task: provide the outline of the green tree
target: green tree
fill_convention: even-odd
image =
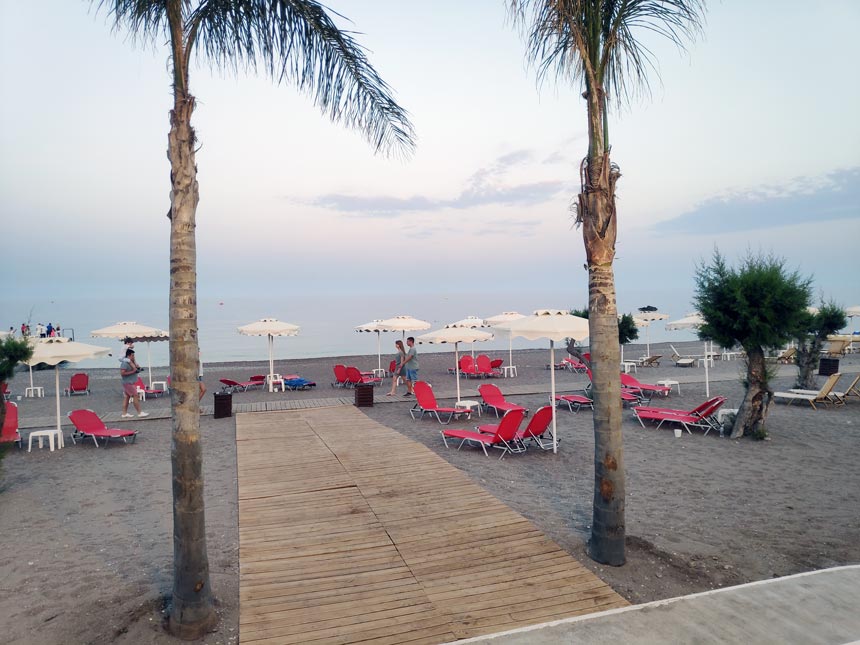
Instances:
[[[171,188],[170,219],[170,287],[169,306],[173,425],[172,446],[174,532],[174,577],[169,629],[182,638],[197,638],[217,621],[210,589],[205,531],[202,462],[199,428],[197,370],[198,350],[196,253],[195,230],[199,195],[195,154],[198,142],[190,121],[197,101],[191,92],[190,75],[192,54],[217,68],[233,71],[262,67],[273,80],[288,82],[307,94],[328,118],[361,131],[377,152],[412,152],[414,133],[406,113],[394,100],[390,89],[371,66],[361,46],[347,33],[339,29],[323,5],[311,0],[94,0],[99,8],[107,8],[117,28],[124,28],[141,40],[157,45],[168,42],[173,95],[168,144]]]
[[[847,322],[845,311],[834,303],[823,304],[816,313],[806,312],[800,324],[800,328],[795,335],[797,354],[798,375],[795,387],[802,389],[818,389],[816,382],[814,371],[818,364],[820,353],[827,336],[836,332],[846,326]]]
[[[699,337],[714,340],[726,348],[740,343],[747,355],[746,393],[736,417],[731,437],[735,438],[748,434],[763,436],[765,432],[764,424],[772,397],[765,357],[765,350],[782,346],[794,337],[808,316],[807,311],[811,296],[811,279],[787,270],[783,259],[772,256],[756,256],[749,254],[736,269],[729,267],[719,251],[715,251],[711,264],[700,264],[696,271],[696,290],[694,301],[705,322],[699,329]]]
[[[621,428],[618,322],[613,267],[617,228],[615,185],[621,175],[618,167],[611,162],[607,105],[610,99],[620,106],[641,91],[648,92],[648,71],[657,70],[649,48],[636,38],[649,32],[662,35],[681,48],[701,29],[704,7],[702,0],[507,0],[512,20],[525,29],[529,61],[536,65],[539,79],[554,78],[583,87],[587,113],[588,153],[580,166],[581,189],[576,206],[576,221],[582,228],[588,268],[590,345],[594,387],[594,426],[595,440],[593,517],[589,554],[597,562],[621,566],[625,561],[625,482]]]
[[[6,383],[13,377],[15,368],[20,363],[27,360],[32,356],[33,348],[26,339],[17,339],[10,335],[0,341],[0,386]],[[3,424],[6,416],[6,408],[4,399],[0,395],[0,428]]]

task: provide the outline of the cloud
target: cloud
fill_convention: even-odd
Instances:
[[[531,163],[535,155],[529,150],[517,150],[501,156],[485,167],[478,169],[469,177],[463,190],[453,198],[436,198],[420,195],[397,197],[382,195],[365,196],[336,193],[321,195],[309,201],[312,205],[339,212],[378,218],[394,218],[405,213],[438,211],[447,209],[460,210],[489,205],[526,206],[542,203],[552,198],[567,187],[568,182],[559,180],[549,180],[512,184],[506,181],[506,173],[513,168]]]
[[[722,196],[705,201],[692,211],[654,225],[653,230],[660,233],[714,234],[763,229],[779,228],[796,224],[851,218],[860,218],[860,167],[836,170],[823,177],[800,177],[785,185],[764,185],[754,190]]]

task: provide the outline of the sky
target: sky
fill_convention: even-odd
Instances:
[[[499,294],[499,312],[510,294],[546,293],[546,307],[581,307],[587,303],[585,253],[569,207],[579,189],[578,166],[587,149],[584,103],[578,87],[537,83],[520,34],[508,23],[503,0],[417,2],[333,0],[326,4],[352,21],[340,21],[368,51],[369,59],[409,112],[417,134],[417,150],[408,160],[376,156],[360,135],[322,117],[307,97],[262,75],[221,72],[196,63],[190,86],[199,103],[193,118],[199,141],[198,284],[200,297],[267,296],[285,303],[292,296],[331,298],[347,293],[447,293],[463,300],[466,315],[470,294]],[[726,0],[709,4],[704,34],[685,51],[646,35],[660,70],[651,76],[651,95],[611,113],[612,157],[623,173],[617,187],[619,230],[615,269],[620,312],[650,304],[679,318],[692,309],[695,267],[719,249],[732,263],[749,252],[776,253],[791,268],[813,277],[816,297],[847,306],[860,304],[860,83],[856,83],[856,34],[860,26],[860,2],[823,0],[810,16],[810,3]],[[169,171],[166,150],[171,89],[164,45],[137,43],[86,2],[0,0],[0,72],[5,98],[0,104],[0,208],[6,265],[0,299],[82,298],[118,292],[155,296],[168,293]]]

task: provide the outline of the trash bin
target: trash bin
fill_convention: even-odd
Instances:
[[[214,413],[213,417],[216,419],[228,417],[232,416],[232,394],[228,392],[216,392],[214,395]]]
[[[839,358],[820,358],[818,375],[829,376],[838,372],[839,370]]]
[[[374,396],[373,392],[374,388],[372,385],[356,385],[354,389],[355,393],[355,407],[373,407]]]

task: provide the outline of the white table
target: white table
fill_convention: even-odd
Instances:
[[[638,373],[637,367],[639,363],[632,361],[622,361],[621,366],[625,374],[628,374],[631,369]]]
[[[669,379],[666,379],[657,381],[657,385],[659,385],[671,388],[672,386],[676,386],[679,394],[681,393],[680,387],[680,383],[678,381]]]
[[[472,409],[477,410],[479,418],[481,415],[481,405],[479,401],[471,400],[460,400],[455,403],[454,407],[460,409],[468,409],[471,413]]]
[[[713,369],[714,365],[714,360],[712,356],[697,358],[698,366],[701,367],[706,364]]]
[[[50,451],[54,451],[55,447],[55,434],[57,437],[56,442],[58,450],[63,448],[63,440],[62,433],[55,429],[48,430],[43,430],[31,431],[28,438],[28,452],[31,452],[33,440],[34,436],[38,441],[38,446],[41,450],[43,446],[43,437],[48,439]]]
[[[383,368],[374,368],[372,371],[374,377],[382,378],[386,378],[385,377],[387,373],[387,370]]]
[[[40,398],[44,397],[44,388],[40,386],[36,386],[32,387],[26,387],[24,396],[30,398]]]
[[[153,381],[152,384],[151,389],[156,390],[160,390],[167,393],[169,389],[168,386],[167,381]]]
[[[513,365],[505,365],[501,367],[504,378],[515,377],[518,375],[517,371],[517,367]]]

